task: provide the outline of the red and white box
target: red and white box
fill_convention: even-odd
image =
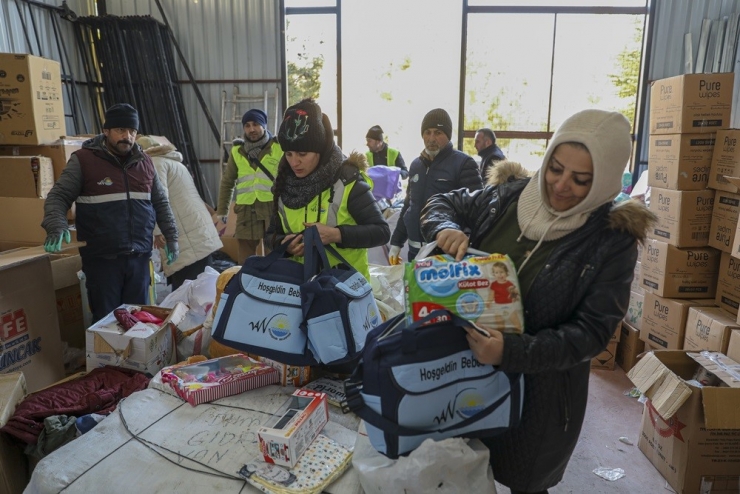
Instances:
[[[268,365],[253,360],[242,354],[236,354],[186,365],[173,366],[162,369],[162,382],[170,385],[179,396],[194,406],[261,387],[279,382],[279,372]]]
[[[270,422],[270,426],[259,427],[258,434],[260,449],[266,462],[289,467],[295,466],[301,456],[318,435],[328,421],[328,410],[327,397],[325,393],[302,389],[295,391],[288,401],[283,405]]]

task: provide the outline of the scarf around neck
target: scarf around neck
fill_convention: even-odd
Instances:
[[[258,160],[261,152],[264,147],[273,136],[266,130],[262,137],[258,140],[254,142],[249,141],[245,135],[244,140],[242,147],[245,152],[250,159]]]
[[[311,174],[302,178],[297,178],[293,171],[288,167],[285,186],[280,198],[285,206],[292,209],[296,209],[304,207],[323,191],[332,186],[336,180],[337,173],[345,159],[344,155],[338,146],[334,145],[330,153],[326,159],[322,156],[318,166]]]

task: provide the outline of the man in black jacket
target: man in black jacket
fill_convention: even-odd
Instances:
[[[409,244],[408,255],[409,263],[413,260],[424,242],[420,229],[420,219],[421,211],[430,197],[436,194],[443,193],[462,188],[477,190],[482,188],[481,176],[477,165],[471,157],[460,151],[453,149],[451,140],[452,124],[449,114],[443,109],[438,108],[427,113],[422,121],[421,132],[425,147],[418,158],[411,163],[409,171],[409,178],[406,196],[396,227],[391,238],[391,247],[389,253],[389,261],[391,265],[401,263],[400,254],[401,247],[408,240]]]
[[[481,159],[480,172],[484,183],[486,182],[490,171],[496,162],[507,159],[502,151],[496,144],[496,137],[494,132],[489,128],[482,128],[476,131],[474,145]]]

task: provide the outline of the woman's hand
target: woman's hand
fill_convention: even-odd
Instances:
[[[299,257],[304,255],[303,234],[292,234],[290,235],[286,235],[282,241],[282,245],[283,243],[290,242],[287,248],[287,252],[292,255]]]
[[[489,335],[488,338],[472,328],[466,326],[467,338],[469,345],[476,359],[483,364],[498,365],[502,362],[504,341],[502,332],[497,331],[481,327],[481,329],[487,331]]]
[[[455,229],[443,229],[436,235],[437,246],[446,253],[455,257],[456,261],[461,261],[466,253],[469,245],[469,239],[462,231]]]
[[[306,228],[313,226],[316,226],[319,232],[322,244],[325,245],[332,244],[341,243],[342,239],[340,230],[335,227],[331,227],[325,224],[321,223],[303,223]]]
[[[161,235],[155,235],[154,238],[154,246],[157,248],[163,249],[164,248],[166,244],[166,240],[164,236],[164,235],[159,234]]]

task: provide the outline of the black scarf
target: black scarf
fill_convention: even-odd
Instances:
[[[245,152],[250,159],[250,161],[253,160],[259,161],[259,157],[264,147],[273,136],[266,130],[261,138],[254,142],[250,141],[245,135],[244,143],[243,143],[242,147]]]
[[[280,198],[285,206],[292,209],[298,209],[306,206],[315,197],[325,190],[333,185],[336,180],[337,173],[345,159],[344,155],[339,147],[334,145],[330,153],[321,156],[319,164],[315,170],[308,176],[301,178],[296,177],[292,170],[288,168],[285,186]]]

